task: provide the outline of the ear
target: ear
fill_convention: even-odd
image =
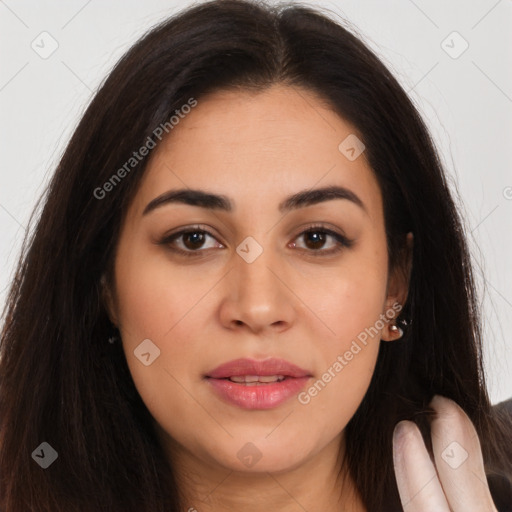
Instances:
[[[413,233],[409,232],[406,236],[404,247],[400,258],[394,270],[390,275],[388,279],[387,298],[386,296],[385,307],[383,314],[388,320],[385,321],[385,325],[381,334],[381,339],[385,341],[393,341],[400,337],[400,333],[390,330],[391,325],[396,325],[396,319],[406,301],[408,294],[412,266],[413,244]]]
[[[114,295],[109,281],[104,273],[100,279],[101,295],[102,301],[110,320],[114,326],[118,327],[117,310],[115,304]]]

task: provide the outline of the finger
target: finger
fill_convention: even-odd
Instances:
[[[411,421],[401,421],[396,426],[393,435],[393,457],[395,473],[402,506],[405,512],[424,512],[428,511],[445,512],[450,512],[447,501],[445,497],[435,469],[424,443],[418,427]]]
[[[454,512],[479,512],[496,511],[489,489],[485,473],[481,448],[477,433],[470,419],[456,403],[444,397],[436,395],[430,404],[438,414],[431,422],[431,435],[436,466],[439,478],[450,506]]]

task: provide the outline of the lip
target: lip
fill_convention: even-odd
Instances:
[[[233,376],[254,375],[262,376],[281,375],[288,377],[300,378],[302,377],[311,376],[310,372],[295,365],[283,359],[271,358],[261,361],[245,358],[241,358],[224,363],[213,370],[205,376],[217,379],[228,378]]]
[[[301,391],[312,376],[308,371],[282,359],[271,358],[263,361],[258,361],[250,359],[237,359],[221,365],[205,376],[206,380],[219,397],[228,403],[244,409],[258,409],[263,410],[277,407]],[[247,385],[230,381],[229,376],[257,375],[259,376],[280,375],[286,376],[284,380],[275,383]]]

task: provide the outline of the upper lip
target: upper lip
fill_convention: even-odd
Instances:
[[[265,376],[282,375],[286,377],[292,377],[297,378],[311,376],[309,372],[285,360],[276,358],[271,358],[261,361],[245,358],[240,358],[222,364],[207,374],[207,377],[219,379],[224,378],[228,378],[234,376],[244,376],[248,375],[257,376]]]

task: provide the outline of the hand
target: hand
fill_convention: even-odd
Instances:
[[[412,421],[401,421],[396,425],[393,437],[393,456],[395,473],[402,506],[405,512],[497,512],[490,493],[485,474],[480,444],[475,428],[465,412],[452,400],[436,395],[430,403],[437,413],[437,417],[431,422],[431,434],[435,464],[431,460],[418,427]]]

